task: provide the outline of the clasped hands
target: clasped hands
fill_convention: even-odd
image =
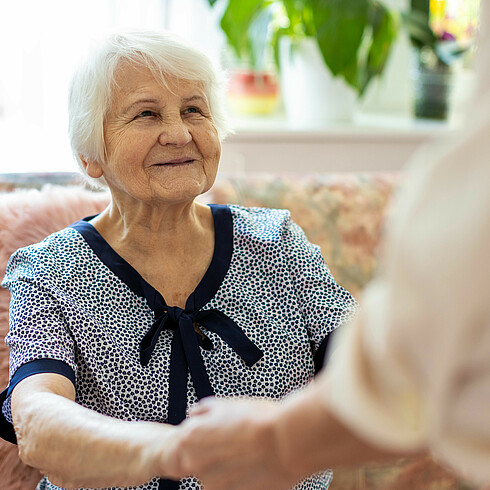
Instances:
[[[218,399],[213,397],[205,399],[191,409],[189,418],[175,428],[165,451],[163,465],[166,470],[165,476],[177,479],[192,475],[200,479],[206,490],[231,490],[246,489],[261,490],[286,489],[292,487],[302,476],[295,473],[295,468],[288,467],[287,460],[281,449],[280,437],[276,429],[276,423],[281,411],[281,406],[273,401],[244,399]]]

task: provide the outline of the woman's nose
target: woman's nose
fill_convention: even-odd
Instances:
[[[167,145],[184,146],[189,143],[193,139],[184,121],[179,117],[165,124],[159,135],[159,143],[162,145]]]

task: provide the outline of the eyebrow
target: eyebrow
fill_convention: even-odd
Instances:
[[[126,114],[132,110],[135,107],[139,105],[150,104],[157,104],[161,102],[157,99],[153,98],[143,98],[137,100],[128,106],[123,109],[122,114]],[[181,99],[184,104],[196,101],[200,101],[207,105],[208,105],[207,99],[203,96],[199,95],[195,95]]]
[[[128,106],[123,109],[122,113],[125,114],[129,112],[136,106],[146,104],[155,104],[159,103],[159,100],[152,98],[143,98],[137,100]]]
[[[207,99],[204,97],[200,95],[193,95],[193,96],[182,99],[183,104],[184,103],[187,103],[192,102],[197,100],[201,101],[206,104],[208,104]]]

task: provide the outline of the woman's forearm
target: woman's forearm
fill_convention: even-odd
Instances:
[[[39,469],[56,485],[67,488],[120,486],[141,485],[156,476],[164,475],[164,469],[162,464],[164,451],[174,430],[171,426],[148,422],[127,422],[104,416],[77,404],[73,401],[55,392],[33,389],[27,377],[13,392],[12,411],[19,449],[19,454],[24,463]]]

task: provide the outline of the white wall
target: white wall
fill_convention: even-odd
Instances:
[[[160,29],[165,27],[165,3],[159,0],[0,0],[0,172],[29,171],[70,171],[75,169],[67,137],[67,101],[69,80],[80,59],[96,40],[114,30],[139,28]]]

